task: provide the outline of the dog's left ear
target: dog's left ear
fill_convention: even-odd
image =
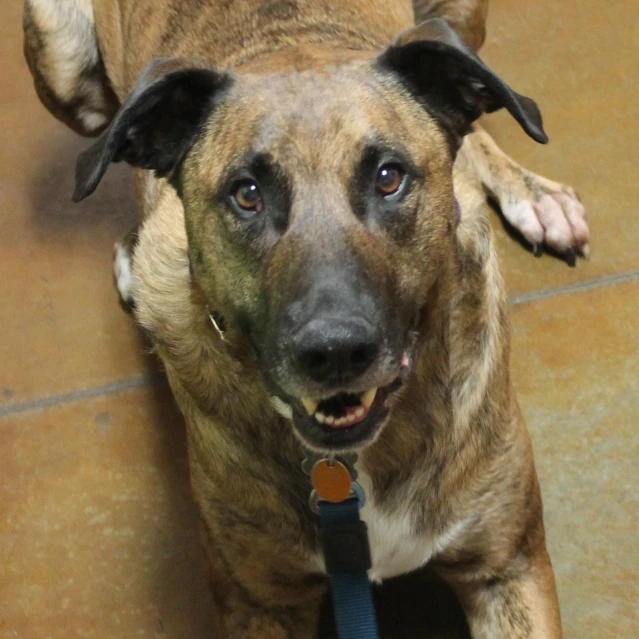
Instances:
[[[543,128],[541,115],[535,101],[515,92],[488,68],[444,20],[437,18],[426,21],[415,27],[400,34],[386,51],[377,60],[382,69],[393,72],[438,120],[443,127],[458,140],[471,130],[472,123],[482,115],[505,107],[532,139],[545,144],[548,140]]]
[[[93,193],[111,162],[125,161],[133,166],[153,170],[158,177],[172,177],[194,143],[202,126],[213,109],[216,97],[223,88],[230,84],[230,77],[209,68],[198,62],[180,59],[154,59],[147,66],[111,124],[98,140],[78,157],[76,168],[76,186],[72,201],[78,202]]]

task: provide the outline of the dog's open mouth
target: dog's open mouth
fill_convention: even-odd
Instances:
[[[346,393],[340,393],[323,400],[314,400],[308,397],[300,401],[308,413],[312,417],[319,423],[333,429],[348,428],[366,419],[378,393],[378,388],[373,388],[359,395]]]
[[[387,420],[390,411],[389,396],[402,385],[410,368],[409,360],[406,355],[402,361],[400,373],[392,383],[382,387],[375,387],[360,393],[339,392],[325,399],[303,398],[299,400],[301,405],[298,410],[293,410],[293,423],[301,437],[310,447],[323,450],[345,450],[359,448],[371,442]]]
[[[301,402],[306,414],[295,412],[293,421],[300,434],[311,447],[327,450],[339,450],[350,449],[362,446],[372,441],[384,423],[389,414],[388,397],[396,383],[384,387],[371,389],[360,394],[340,393],[328,398],[320,400],[305,398]]]

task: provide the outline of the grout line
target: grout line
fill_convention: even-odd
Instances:
[[[63,405],[85,399],[91,399],[154,385],[165,378],[164,373],[158,371],[135,377],[121,380],[108,384],[14,404],[0,406],[0,419],[11,415]],[[511,306],[519,305],[563,295],[567,295],[631,281],[639,280],[639,269],[616,275],[607,276],[578,283],[554,288],[545,289],[511,297],[510,302]]]
[[[78,390],[52,396],[4,406],[0,406],[0,419],[11,415],[63,405],[77,401],[111,395],[121,392],[155,385],[164,378],[164,374],[158,371],[100,386]]]
[[[513,306],[523,304],[558,296],[587,291],[603,287],[632,281],[639,280],[639,270],[626,272],[622,274],[606,276],[573,284],[561,286],[554,288],[544,289],[525,294],[512,296],[509,303]]]

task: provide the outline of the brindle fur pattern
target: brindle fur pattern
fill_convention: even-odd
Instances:
[[[540,496],[530,442],[510,382],[507,302],[495,258],[484,195],[468,136],[453,165],[448,142],[435,120],[410,97],[400,84],[375,77],[370,60],[418,17],[445,16],[476,48],[483,42],[487,2],[480,0],[405,1],[251,0],[202,3],[191,0],[89,0],[66,3],[83,18],[62,24],[54,1],[28,0],[25,14],[27,55],[43,100],[53,113],[81,132],[94,134],[104,125],[80,115],[79,105],[91,104],[102,117],[113,116],[112,93],[122,104],[148,60],[157,55],[199,59],[220,69],[232,69],[242,77],[212,115],[185,162],[180,179],[181,200],[168,181],[136,168],[136,191],[143,217],[135,246],[133,298],[137,320],[152,338],[187,424],[192,487],[200,511],[202,535],[220,618],[220,636],[236,639],[310,639],[316,636],[319,602],[327,589],[314,518],[307,506],[309,486],[299,466],[305,452],[288,422],[271,406],[269,390],[241,327],[231,322],[224,342],[208,323],[210,306],[227,316],[259,312],[266,290],[273,308],[283,305],[322,256],[355,256],[372,282],[388,279],[396,295],[422,309],[411,377],[393,401],[392,416],[376,441],[360,454],[360,473],[369,480],[370,515],[405,521],[412,540],[424,540],[423,564],[429,558],[460,595],[474,638],[559,638],[561,631],[553,574],[545,546]],[[372,133],[400,143],[428,177],[428,198],[415,198],[418,217],[375,237],[352,219],[348,183],[363,139]],[[294,196],[285,234],[263,240],[236,240],[242,232],[233,220],[210,214],[211,201],[227,166],[249,149],[266,149],[291,182]],[[86,52],[86,66],[73,70],[56,50],[55,37],[81,30],[77,48]],[[462,210],[461,223],[455,228],[452,185]],[[101,88],[95,89],[94,69],[103,68]],[[309,167],[325,181],[310,185]]]

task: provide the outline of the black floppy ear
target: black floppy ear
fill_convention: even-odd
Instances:
[[[160,177],[171,177],[194,143],[203,124],[213,108],[216,94],[230,83],[230,77],[205,67],[201,63],[179,59],[154,59],[145,68],[135,86],[118,112],[110,126],[94,144],[79,155],[76,166],[76,186],[72,201],[78,202],[92,193],[99,183],[111,162],[125,161],[133,166],[153,170]]]
[[[540,111],[533,100],[515,92],[487,67],[444,20],[437,18],[428,20],[413,28],[400,34],[377,61],[382,69],[392,71],[442,124],[448,132],[458,139],[470,131],[471,124],[482,115],[505,107],[532,139],[544,144],[549,140],[544,132]]]

